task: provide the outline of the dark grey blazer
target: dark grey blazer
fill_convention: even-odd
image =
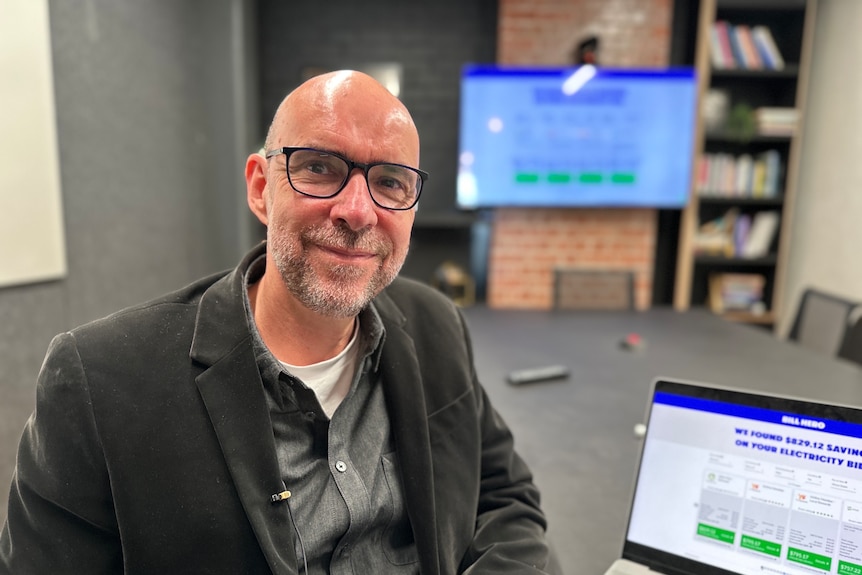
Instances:
[[[54,338],[38,379],[36,411],[24,430],[10,497],[7,523],[0,537],[0,573],[28,574],[177,573],[298,573],[293,533],[286,506],[272,503],[269,497],[283,489],[269,416],[243,304],[242,274],[265,247],[259,246],[232,272],[207,278],[160,299],[125,310]],[[402,473],[406,500],[423,574],[541,573],[548,560],[544,520],[529,470],[513,450],[512,437],[476,380],[466,325],[457,308],[438,292],[411,280],[398,279],[374,301],[388,331],[380,359],[386,399]]]

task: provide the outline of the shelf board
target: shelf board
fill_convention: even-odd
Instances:
[[[783,197],[768,198],[746,197],[724,196],[705,196],[699,195],[698,202],[702,205],[706,204],[710,205],[725,206],[738,206],[742,207],[747,206],[780,207],[783,205],[784,201]]]
[[[786,64],[781,70],[761,69],[725,68],[715,68],[711,69],[710,74],[714,78],[762,79],[764,80],[775,79],[791,79],[797,77],[799,72],[799,68],[797,64]]]
[[[761,11],[766,10],[774,12],[797,12],[805,10],[805,0],[718,0],[716,8],[720,11],[730,10],[741,11]]]
[[[745,140],[733,134],[722,132],[706,132],[705,137],[706,141],[711,142],[734,143],[738,144],[761,143],[785,143],[792,141],[793,135],[770,135],[756,134]]]
[[[694,262],[699,265],[739,266],[740,267],[765,267],[774,266],[777,262],[777,256],[773,254],[763,257],[757,258],[727,257],[721,256],[703,255],[699,254],[695,255]]]

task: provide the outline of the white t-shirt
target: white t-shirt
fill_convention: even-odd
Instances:
[[[288,372],[299,379],[308,387],[314,391],[325,413],[330,419],[349,391],[354,377],[359,348],[358,342],[359,323],[357,318],[351,339],[345,348],[336,356],[318,363],[305,366],[297,366],[281,362]]]

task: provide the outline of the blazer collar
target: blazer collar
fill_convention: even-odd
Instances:
[[[272,426],[259,372],[254,354],[245,303],[244,277],[249,265],[265,251],[263,243],[249,253],[238,267],[210,287],[200,299],[190,357],[204,368],[196,382],[245,512],[272,571],[277,574],[297,573],[293,531],[286,503],[272,503],[271,496],[284,490],[276,453]]]
[[[251,335],[245,303],[245,276],[252,263],[265,252],[265,243],[261,243],[249,252],[235,269],[231,271],[206,290],[200,300],[190,355],[192,359],[208,366],[213,365],[228,354],[233,348],[245,342],[250,342]]]

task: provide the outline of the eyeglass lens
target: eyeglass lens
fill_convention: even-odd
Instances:
[[[328,197],[337,193],[345,182],[349,175],[349,164],[339,157],[313,150],[297,150],[290,155],[287,167],[290,183],[297,191],[311,196]],[[412,206],[419,192],[419,174],[408,168],[392,164],[377,164],[368,169],[366,177],[372,198],[384,208],[402,209]]]

